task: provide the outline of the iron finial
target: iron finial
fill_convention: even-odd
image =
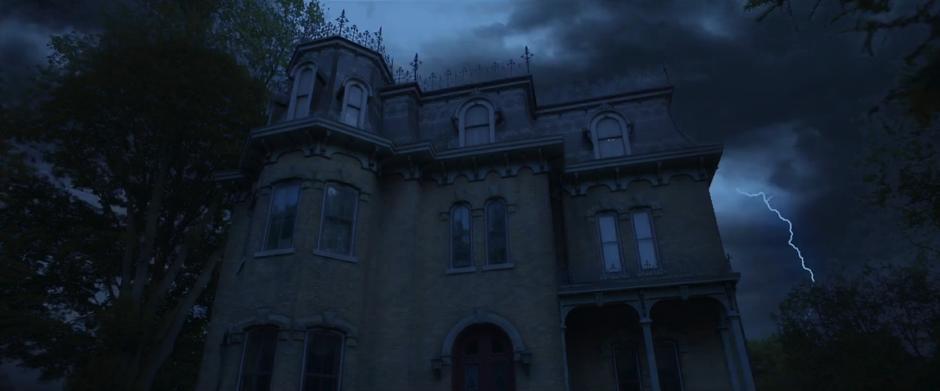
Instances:
[[[534,55],[529,51],[528,46],[525,46],[524,55],[520,57],[525,60],[524,61],[526,66],[526,73],[531,73],[530,70],[530,60]]]

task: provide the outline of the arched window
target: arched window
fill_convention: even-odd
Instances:
[[[653,225],[652,216],[649,210],[639,210],[632,213],[632,219],[637,250],[638,258],[642,269],[654,269],[658,267],[655,234]]]
[[[324,193],[318,249],[324,252],[339,255],[353,256],[355,232],[355,227],[359,195],[357,190],[349,186],[336,183],[330,183],[324,188]]]
[[[316,69],[311,65],[305,65],[295,71],[293,78],[294,80],[288,112],[288,118],[293,119],[302,118],[309,115],[313,99],[313,94],[314,84],[316,77]]]
[[[515,390],[513,354],[513,346],[511,341],[499,327],[491,324],[478,324],[469,327],[462,332],[455,342],[454,350],[455,356],[454,371],[452,378],[452,389],[456,391],[473,391],[492,390],[511,391]]]
[[[675,342],[668,340],[656,340],[654,343],[654,348],[657,365],[657,371],[659,375],[660,389],[663,391],[683,391],[681,371],[677,346]]]
[[[506,202],[502,199],[492,199],[487,202],[485,207],[486,219],[486,238],[487,264],[504,264],[509,262],[509,250],[508,225],[506,209]]]
[[[459,128],[460,146],[469,146],[485,144],[494,142],[495,138],[494,113],[493,107],[487,102],[483,100],[475,100],[465,105],[459,113]]]
[[[594,118],[591,125],[595,152],[595,157],[600,158],[615,157],[630,154],[631,150],[629,142],[629,134],[626,122],[619,116],[612,113],[604,113]]]
[[[269,391],[273,370],[273,365],[277,342],[278,328],[272,325],[251,327],[246,331],[241,363],[238,390],[243,391]]]
[[[308,331],[306,336],[303,363],[302,391],[336,391],[340,390],[342,375],[343,347],[344,335],[338,331],[316,328]]]
[[[601,212],[597,217],[598,230],[602,253],[602,257],[604,264],[604,271],[607,273],[618,273],[622,272],[621,252],[618,225],[617,214],[613,212]]]
[[[450,230],[451,254],[451,268],[457,269],[470,267],[472,266],[471,245],[471,213],[469,205],[461,203],[452,207],[450,215],[450,220],[451,226]]]
[[[291,181],[278,184],[274,188],[272,192],[264,243],[263,250],[274,250],[289,249],[293,247],[293,241],[292,241],[294,230],[300,191],[300,183],[296,181]]]
[[[368,95],[366,87],[362,83],[355,81],[348,81],[344,87],[343,102],[341,117],[342,122],[355,127],[363,127],[367,112],[367,100]]]

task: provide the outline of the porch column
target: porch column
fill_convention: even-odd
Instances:
[[[652,319],[645,317],[639,320],[640,322],[644,338],[644,345],[650,378],[651,391],[660,391],[660,386],[658,376],[658,372],[654,349],[654,345],[651,328]]]
[[[729,334],[727,323],[727,321],[722,321],[722,323],[718,329],[722,343],[724,355],[729,374],[729,379],[731,387],[733,391],[740,391],[739,376],[737,368],[735,364],[731,339],[728,334]]]
[[[563,366],[563,370],[565,389],[566,391],[570,391],[569,369],[568,364],[566,342],[566,325],[562,324],[561,329],[561,335]]]
[[[729,311],[727,318],[729,322],[729,327],[734,337],[736,348],[741,366],[744,390],[747,391],[754,391],[755,388],[744,336],[739,314],[735,311]]]

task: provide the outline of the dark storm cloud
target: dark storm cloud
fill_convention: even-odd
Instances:
[[[793,284],[809,280],[787,243],[786,225],[770,214],[760,201],[735,194],[734,186],[773,193],[775,203],[796,225],[797,241],[822,279],[874,258],[892,254],[882,240],[893,229],[890,220],[876,218],[861,197],[868,191],[861,179],[864,172],[863,158],[869,145],[864,137],[867,110],[878,102],[895,82],[901,56],[913,41],[896,35],[880,43],[874,58],[863,51],[861,35],[836,32],[838,28],[779,15],[758,23],[738,2],[724,1],[559,2],[527,1],[516,3],[507,21],[478,28],[466,37],[434,43],[423,49],[457,64],[518,55],[519,48],[507,43],[506,37],[525,36],[536,55],[534,69],[536,83],[539,88],[585,80],[599,81],[629,77],[637,71],[666,67],[675,90],[673,112],[679,127],[700,142],[724,142],[727,151],[712,190],[725,244],[742,276],[740,297],[751,332],[761,336],[772,329],[769,314]]]

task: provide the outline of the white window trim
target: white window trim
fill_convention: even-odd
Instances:
[[[630,129],[626,121],[619,115],[612,112],[605,112],[595,116],[590,123],[591,135],[595,158],[600,159],[600,146],[598,138],[598,133],[596,127],[599,121],[607,118],[611,118],[617,121],[620,125],[622,136],[622,141],[624,145],[624,156],[631,155],[632,153],[631,145],[629,137],[630,135]],[[615,156],[605,157],[606,158],[611,158]]]
[[[449,228],[448,232],[449,254],[449,259],[447,272],[450,274],[475,271],[476,267],[473,255],[473,244],[474,240],[473,227],[473,214],[471,205],[469,203],[461,201],[454,204],[452,206],[449,213]],[[464,207],[468,210],[470,242],[469,266],[455,267],[454,262],[454,239],[453,235],[454,221],[454,211],[460,207]]]
[[[298,93],[300,79],[299,74],[303,71],[309,69],[313,72],[313,79],[311,83],[309,94],[311,107],[315,96],[314,93],[316,89],[318,68],[314,64],[310,63],[305,63],[296,67],[291,73],[293,80],[292,87],[290,91],[290,97],[287,116],[288,120],[292,120],[295,119],[296,109],[296,100]]]
[[[305,372],[309,343],[310,333],[313,331],[327,332],[336,334],[341,337],[340,346],[339,372],[337,374],[337,391],[342,390],[343,374],[346,346],[346,334],[342,332],[333,329],[320,327],[311,327],[306,330],[304,334],[304,340],[303,351],[300,374],[300,389],[303,390],[307,376]]]
[[[661,265],[662,261],[658,243],[658,239],[655,228],[654,215],[651,208],[644,208],[642,209],[636,209],[630,212],[631,229],[633,230],[634,244],[635,250],[637,257],[637,264],[639,272],[653,271],[661,269]],[[653,246],[653,250],[656,262],[655,267],[650,268],[646,268],[643,266],[639,247],[639,241],[634,223],[634,216],[639,213],[647,213],[650,227],[649,227]]]
[[[364,129],[365,127],[366,114],[368,110],[368,101],[371,96],[371,89],[366,86],[366,84],[355,79],[350,79],[344,84],[343,95],[340,117],[340,121],[346,124],[354,127]],[[362,102],[360,102],[360,110],[359,117],[355,125],[344,122],[346,110],[348,106],[349,95],[348,93],[350,86],[357,86],[362,89]]]
[[[457,114],[458,122],[458,137],[459,147],[463,147],[467,146],[466,140],[465,123],[465,116],[468,109],[476,105],[482,105],[488,109],[489,115],[489,142],[490,144],[495,142],[495,108],[490,102],[484,99],[474,99],[463,104]]]
[[[598,248],[600,252],[600,258],[603,276],[621,276],[626,274],[623,249],[622,236],[619,221],[619,215],[616,211],[608,210],[598,212],[595,216],[595,226],[596,228]],[[614,272],[607,271],[605,255],[604,254],[604,244],[600,220],[605,216],[612,216],[614,223],[614,228],[618,251],[620,266],[620,271]]]
[[[254,255],[256,257],[261,257],[288,254],[293,253],[295,248],[295,235],[300,213],[300,205],[303,186],[297,179],[289,179],[288,180],[280,181],[271,186],[269,205],[267,211],[266,222],[264,232],[262,236],[262,242],[260,248]],[[278,188],[287,185],[297,185],[297,199],[296,212],[294,220],[294,224],[292,231],[291,246],[285,248],[267,249],[268,236],[272,221],[273,206],[276,193]]]
[[[513,264],[510,249],[508,204],[504,198],[498,197],[494,197],[486,201],[484,205],[484,221],[485,263],[484,268],[489,269],[499,269],[509,267]],[[488,233],[489,223],[489,215],[488,211],[491,204],[497,202],[502,202],[504,211],[505,229],[504,233],[506,246],[506,258],[504,263],[491,263],[491,259],[489,257],[489,237]]]
[[[320,225],[317,240],[317,245],[313,254],[351,262],[357,262],[355,247],[356,243],[358,223],[359,190],[350,185],[338,182],[329,182],[323,188],[321,204]],[[353,221],[351,229],[350,245],[350,249],[348,254],[337,253],[326,249],[321,248],[326,210],[327,194],[329,187],[337,185],[351,189],[355,192],[355,201],[353,211]]]

